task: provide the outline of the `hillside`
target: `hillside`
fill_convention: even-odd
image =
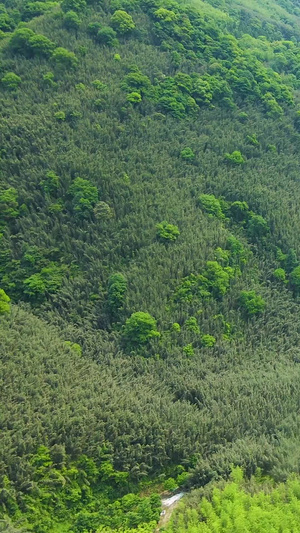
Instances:
[[[242,467],[247,480],[259,469],[280,484],[299,472],[300,285],[299,184],[300,146],[300,12],[296,1],[198,1],[135,0],[36,2],[6,1],[0,6],[0,136],[0,315],[1,405],[0,512],[6,528],[44,533],[78,533],[140,528],[152,532],[160,513],[159,495],[164,489],[209,487],[229,477],[233,465]]]

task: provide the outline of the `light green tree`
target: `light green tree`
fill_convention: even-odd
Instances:
[[[129,344],[135,346],[139,345],[144,344],[152,338],[161,336],[157,329],[157,323],[154,317],[148,313],[139,311],[134,313],[127,319],[123,329],[123,339]]]
[[[131,16],[126,11],[122,10],[116,10],[111,17],[111,24],[113,28],[114,28],[116,32],[122,35],[129,33],[135,28],[135,24]]]

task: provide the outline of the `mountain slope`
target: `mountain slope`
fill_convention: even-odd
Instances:
[[[1,92],[0,287],[12,299],[10,314],[0,300],[2,406],[1,437],[1,513],[34,532],[79,531],[136,526],[157,521],[158,500],[140,501],[144,494],[184,484],[200,486],[229,475],[232,464],[241,465],[249,476],[259,467],[279,481],[299,470],[299,294],[300,288],[299,243],[299,110],[300,53],[297,6],[291,3],[248,3],[248,20],[239,2],[183,4],[150,1],[93,3],[75,0],[61,2],[5,2],[0,14],[1,42],[0,88]],[[55,464],[56,445],[64,457],[63,466]],[[58,476],[65,488],[54,484]],[[110,508],[110,519],[103,508]]]

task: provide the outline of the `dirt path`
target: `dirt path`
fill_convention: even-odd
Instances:
[[[184,494],[185,493],[179,493],[169,498],[163,499],[162,500],[162,512],[161,517],[156,530],[157,533],[161,530],[160,529],[167,525],[168,522],[175,508],[176,508]]]

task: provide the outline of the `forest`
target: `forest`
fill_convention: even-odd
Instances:
[[[300,8],[297,0],[85,0],[39,1],[3,0],[0,10],[0,532],[13,533],[151,533],[159,529],[162,495],[184,491],[185,496],[161,530],[167,533],[300,532],[300,232]]]

